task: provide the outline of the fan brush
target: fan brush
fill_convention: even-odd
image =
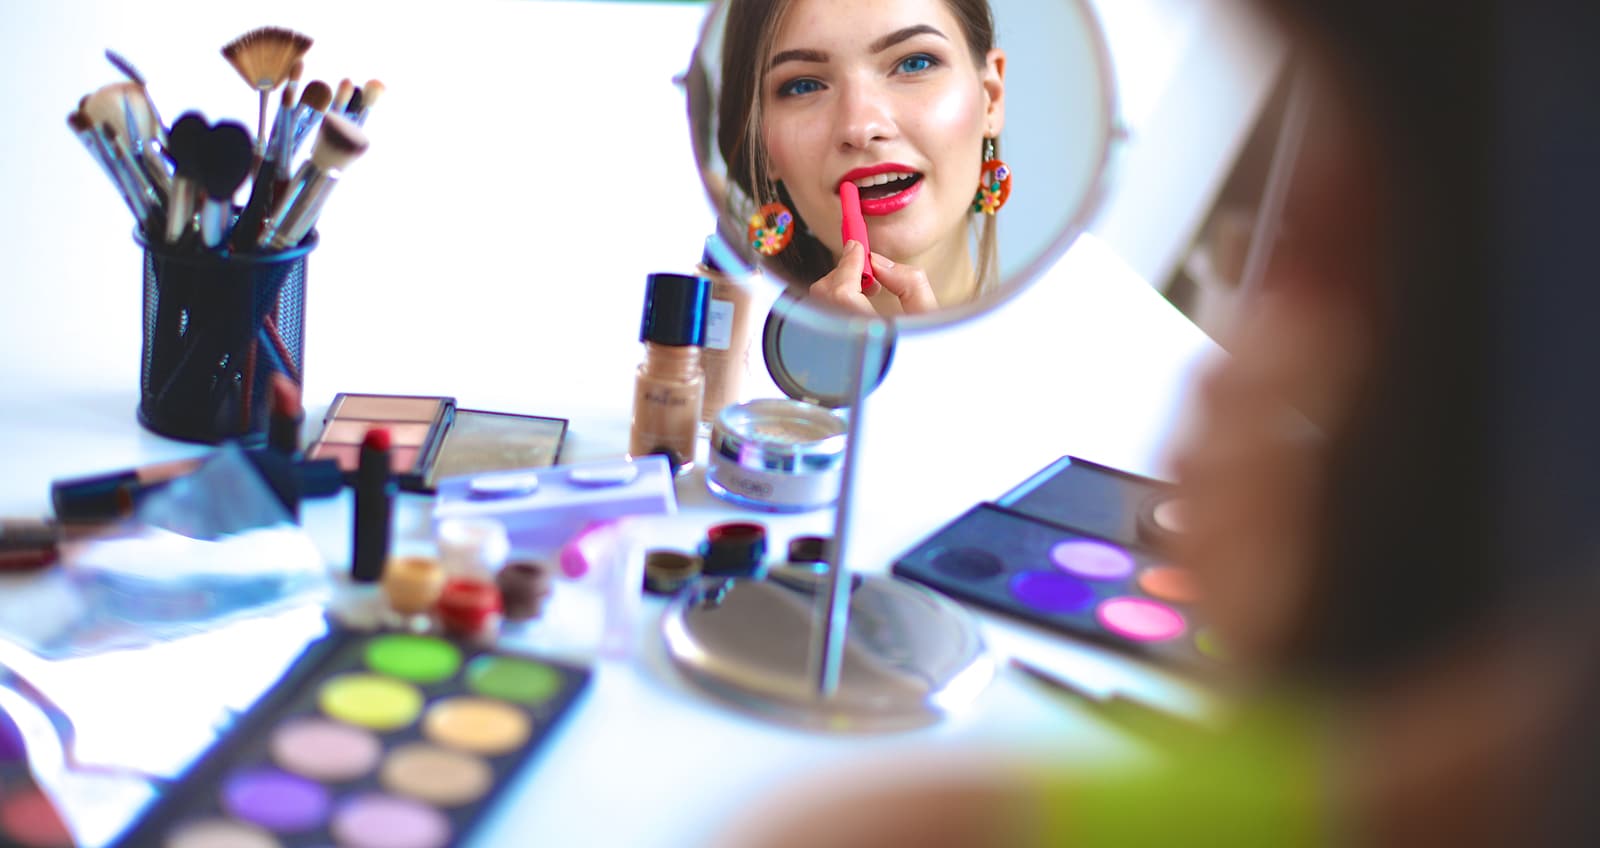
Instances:
[[[312,46],[313,40],[308,36],[280,27],[261,27],[237,37],[222,48],[222,54],[252,89],[259,93],[259,114],[256,138],[256,155],[263,155],[267,137],[266,126],[269,94],[288,77],[295,66]]]

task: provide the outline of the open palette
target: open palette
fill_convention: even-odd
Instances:
[[[250,848],[338,845],[365,848],[443,848],[460,844],[506,783],[550,734],[590,682],[587,669],[495,651],[439,637],[404,633],[361,633],[339,630],[310,647],[266,696],[120,839],[119,846],[194,848],[223,845]]]
[[[895,574],[921,582],[953,597],[1021,618],[1050,629],[1161,662],[1197,670],[1215,666],[1224,658],[1220,646],[1194,613],[1200,590],[1189,572],[1168,563],[1158,550],[1160,539],[1179,530],[1171,510],[1173,492],[1169,484],[1066,456],[994,502],[980,503],[930,536],[893,564]]]
[[[457,408],[455,398],[440,396],[410,396],[339,393],[327,411],[321,432],[306,454],[311,460],[335,459],[351,483],[359,464],[360,445],[368,430],[380,427],[389,431],[393,447],[390,453],[391,468],[401,489],[432,494],[439,479],[450,476],[500,470],[541,467],[555,464],[560,454],[568,423],[567,419]]]

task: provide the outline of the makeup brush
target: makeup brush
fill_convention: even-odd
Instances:
[[[306,86],[296,107],[292,120],[291,130],[286,140],[287,150],[280,160],[287,166],[298,152],[305,139],[317,126],[322,116],[330,107],[334,92],[324,81],[314,80]]]
[[[135,196],[134,192],[115,166],[103,140],[94,130],[89,118],[80,111],[70,112],[67,118],[69,128],[106,174],[122,199],[141,226],[146,226],[145,211]]]
[[[353,92],[351,97],[343,112],[346,117],[354,120],[355,115],[361,111],[363,104],[363,92],[360,86],[353,87]]]
[[[129,99],[130,104],[137,104],[141,117],[145,141],[154,143],[154,150],[148,142],[141,151],[146,162],[146,168],[164,197],[170,190],[170,176],[162,165],[161,152],[166,149],[168,129],[160,117],[143,75],[125,58],[108,48],[105,53],[107,60],[127,77],[134,88],[129,90],[132,95]]]
[[[303,164],[283,196],[279,200],[259,243],[273,250],[279,250],[299,243],[315,224],[327,197],[345,169],[364,153],[369,144],[367,137],[354,123],[330,110],[324,118],[309,160]]]
[[[295,97],[300,67],[298,63],[289,81],[282,90],[279,109],[276,114],[265,150],[265,156],[256,167],[249,196],[230,238],[230,246],[235,250],[246,250],[255,246],[267,213],[272,208],[278,192],[287,178],[288,163],[284,161],[290,122],[296,108]]]
[[[118,168],[130,178],[143,207],[148,211],[164,204],[164,199],[157,189],[143,162],[143,157],[138,149],[148,128],[138,115],[143,114],[142,102],[137,110],[130,110],[129,93],[138,98],[138,86],[125,82],[106,85],[89,94],[81,103],[80,111],[88,117],[94,129],[106,139],[112,157]]]
[[[371,79],[361,88],[362,98],[362,105],[360,109],[354,112],[353,119],[358,126],[363,126],[371,111],[385,91],[384,83],[376,79]]]
[[[268,94],[280,85],[313,44],[311,37],[280,27],[261,27],[237,37],[222,48],[222,54],[252,89],[259,93],[259,110],[256,155],[264,155]]]
[[[333,99],[328,111],[329,114],[343,114],[355,92],[355,87],[352,80],[346,78],[341,80],[334,94]]]
[[[172,188],[167,205],[166,236],[167,243],[176,243],[186,235],[193,219],[200,189],[199,180],[201,170],[200,151],[210,127],[202,114],[191,111],[180,115],[170,131],[167,153],[174,165]]]
[[[206,136],[199,155],[200,178],[206,197],[200,213],[201,242],[208,248],[215,248],[221,243],[231,215],[233,197],[251,171],[255,159],[250,132],[243,126],[234,122],[225,122],[214,126]]]

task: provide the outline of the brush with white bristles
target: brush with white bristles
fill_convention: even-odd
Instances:
[[[222,54],[252,89],[259,93],[259,107],[258,130],[256,137],[256,156],[264,155],[269,93],[281,85],[312,45],[313,41],[310,37],[282,27],[262,27],[245,33],[222,47]]]
[[[364,153],[369,143],[363,131],[348,119],[330,110],[324,118],[309,159],[302,166],[277,204],[257,244],[272,250],[281,250],[298,244],[314,226],[324,204],[343,171]]]

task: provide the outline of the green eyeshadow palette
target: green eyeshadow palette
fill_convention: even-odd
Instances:
[[[461,844],[501,789],[550,735],[589,683],[589,670],[433,636],[404,633],[360,633],[338,630],[308,648],[279,682],[119,840],[121,846],[288,848],[335,845],[357,848],[444,848]]]

